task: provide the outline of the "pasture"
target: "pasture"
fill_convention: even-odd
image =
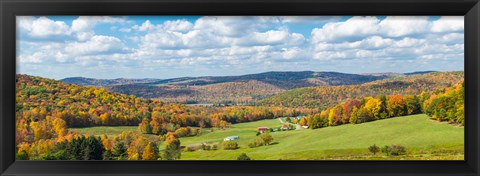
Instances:
[[[270,133],[277,144],[252,148],[247,145],[256,139],[257,127],[278,127],[283,124],[277,119],[271,119],[252,122],[235,124],[226,129],[202,129],[202,134],[198,136],[180,138],[182,146],[200,145],[202,143],[214,143],[223,141],[226,136],[239,136],[239,150],[224,150],[220,148],[216,150],[200,150],[189,152],[182,152],[181,160],[235,160],[241,153],[245,153],[254,160],[299,160],[326,159],[351,160],[379,160],[402,159],[423,160],[428,159],[432,160],[443,159],[464,160],[464,128],[431,120],[424,114],[399,117],[359,124],[351,124],[315,129],[280,131]],[[399,144],[407,147],[407,155],[397,156],[387,156],[382,153],[372,154],[366,149],[373,144],[382,147],[386,145]],[[126,130],[136,131],[137,127],[93,127],[91,128],[73,129],[85,134],[100,135],[104,133],[111,136]]]

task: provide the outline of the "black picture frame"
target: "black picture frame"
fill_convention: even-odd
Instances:
[[[480,164],[479,160],[480,156],[479,116],[480,106],[479,86],[480,32],[480,4],[478,0],[0,0],[0,19],[0,54],[0,172],[2,176],[19,175],[193,175],[197,176],[202,175],[440,175],[457,175],[468,176],[479,175]],[[110,161],[15,161],[15,95],[16,33],[15,17],[20,15],[32,15],[36,16],[45,15],[400,15],[404,16],[429,15],[440,15],[444,16],[457,15],[465,17],[465,139],[465,161],[245,161]]]

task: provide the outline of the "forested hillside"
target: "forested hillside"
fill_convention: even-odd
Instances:
[[[160,81],[160,79],[127,79],[123,78],[113,79],[96,79],[92,78],[76,77],[72,77],[59,80],[68,83],[76,84],[86,86],[107,86],[120,85],[131,84],[150,83]]]
[[[222,107],[188,107],[182,104],[168,103],[136,97],[135,96],[109,92],[102,88],[94,87],[86,87],[34,76],[22,75],[17,75],[16,82],[17,86],[16,101],[16,143],[18,148],[17,159],[86,159],[146,159],[157,158],[161,156],[142,156],[148,149],[150,154],[155,151],[160,139],[150,141],[136,133],[126,133],[114,139],[102,138],[100,143],[100,139],[82,136],[67,130],[71,127],[106,126],[116,126],[120,125],[135,126],[139,125],[140,131],[150,134],[161,135],[167,144],[172,143],[177,151],[179,144],[175,144],[176,138],[191,134],[182,132],[192,127],[216,127],[225,128],[235,123],[246,122],[279,117],[316,113],[316,109],[296,108],[280,108],[244,106]],[[107,153],[104,157],[102,152],[115,152],[115,147],[121,147],[124,154]],[[169,155],[168,150],[163,159],[171,159],[176,157]]]
[[[184,77],[160,80],[148,79],[133,80],[129,79],[116,79],[108,80],[85,78],[70,78],[62,79],[63,82],[85,85],[103,86],[107,89],[115,92],[127,94],[150,99],[156,99],[167,102],[213,104],[213,103],[230,104],[252,104],[259,100],[282,92],[289,89],[313,86],[350,85],[363,83],[400,75],[400,74],[387,73],[367,74],[362,75],[358,74],[350,74],[334,72],[320,72],[304,71],[302,72],[269,72],[236,76],[216,76],[194,77]]]
[[[111,91],[127,94],[132,94],[146,98],[157,99],[166,102],[175,102],[192,104],[193,103],[206,103],[229,104],[251,104],[258,100],[283,92],[286,90],[276,86],[259,81],[251,80],[252,81],[236,82],[231,82],[212,84],[200,86],[179,87],[170,85],[160,86],[134,85],[125,85],[113,86],[109,88]]]
[[[86,87],[34,76],[22,75],[17,75],[17,103],[16,110],[18,114],[17,117],[29,121],[42,122],[47,116],[51,116],[65,120],[68,126],[116,125],[137,125],[143,118],[148,117],[153,109],[160,109],[164,111],[178,112],[182,111],[181,105],[167,105],[162,102],[139,98],[122,94],[109,92],[102,88],[90,87]]]
[[[346,100],[371,96],[384,95],[390,95],[394,94],[405,95],[409,94],[414,95],[420,94],[422,91],[429,92],[434,91],[454,85],[463,79],[463,71],[458,71],[454,72],[439,72],[424,74],[415,74],[384,79],[366,83],[359,85],[337,86],[325,86],[301,88],[290,90],[280,94],[261,100],[257,103],[258,105],[290,107],[317,107],[323,109],[334,105],[340,102],[345,102]]]
[[[291,72],[285,72],[269,72],[236,76],[218,76],[196,77],[178,78],[162,80],[157,82],[151,83],[149,84],[160,85],[173,85],[184,86],[203,85],[228,82],[249,81],[253,80],[267,83],[285,89],[289,89],[301,87],[324,85],[342,85],[359,84],[389,77],[382,74],[378,75],[366,75],[352,74],[333,72],[315,72],[311,71]]]
[[[156,100],[151,100],[142,98],[138,98],[133,95],[128,95],[110,92],[102,88],[92,87],[86,87],[34,76],[22,75],[17,75],[17,104],[16,109],[17,115],[17,119],[23,119],[27,122],[41,122],[50,116],[64,120],[69,127],[75,127],[105,125],[111,126],[130,125],[137,125],[144,119],[150,119],[156,117],[163,118],[162,123],[171,123],[180,126],[201,126],[216,126],[211,124],[214,114],[221,113],[232,108],[246,111],[235,116],[235,119],[228,121],[232,123],[256,120],[267,118],[273,118],[280,113],[272,111],[289,112],[299,109],[297,112],[303,112],[302,108],[282,108],[278,109],[274,108],[246,108],[241,106],[233,107],[205,107],[185,106],[184,104],[166,103]],[[247,115],[251,113],[256,114],[261,111],[269,115],[268,116],[257,117],[254,115]],[[229,118],[225,116],[218,120],[226,120]]]

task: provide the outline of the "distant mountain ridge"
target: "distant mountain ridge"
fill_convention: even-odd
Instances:
[[[425,74],[437,72],[438,71],[418,71],[414,72],[404,73],[404,75],[410,75],[421,74]]]
[[[189,77],[183,77],[167,79],[127,79],[123,78],[111,79],[100,79],[80,77],[72,77],[61,79],[60,81],[74,84],[96,86],[110,86],[132,84],[166,85],[193,86],[198,86],[218,83],[251,81],[252,80],[265,82],[282,88],[289,89],[293,88],[323,85],[344,85],[357,84],[382,79],[393,76],[389,74],[378,73],[374,75],[353,74],[336,72],[324,72],[302,71],[295,72],[291,71],[280,72],[276,71],[268,72],[235,76],[211,76]]]
[[[60,80],[60,81],[84,86],[105,86],[122,85],[129,84],[148,83],[155,82],[161,80],[159,79],[152,79],[148,78],[140,79],[129,79],[125,78],[109,79],[97,79],[93,78],[77,77],[68,77],[70,78],[65,78]]]
[[[262,99],[293,89],[306,87],[325,86],[354,85],[361,84],[393,77],[405,76],[405,74],[388,72],[384,73],[356,74],[333,72],[293,71],[272,71],[262,73],[233,76],[216,76],[184,77],[165,79],[99,79],[76,77],[63,79],[60,81],[87,86],[101,86],[106,88],[111,91],[126,94],[131,94],[144,98],[157,99],[167,102],[192,103],[231,103],[250,104]]]
[[[267,72],[255,74],[251,74],[236,76],[215,76],[193,77],[188,77],[168,79],[150,83],[148,84],[165,85],[196,86],[219,83],[252,81],[252,80],[264,82],[285,89],[289,89],[303,87],[323,85],[333,85],[358,84],[385,78],[389,76],[380,75],[378,76],[366,75],[352,74],[333,72],[324,72],[302,71],[300,72]]]

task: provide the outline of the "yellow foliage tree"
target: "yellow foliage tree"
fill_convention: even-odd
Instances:
[[[59,118],[55,118],[53,121],[53,129],[57,135],[57,137],[61,137],[65,135],[67,130],[66,129],[66,122],[63,120]]]
[[[369,112],[370,116],[375,118],[376,120],[380,119],[380,115],[381,107],[382,102],[381,99],[374,98],[372,97],[368,97],[364,107]]]
[[[34,134],[34,141],[37,141],[44,138],[44,131],[40,125],[39,122],[34,122],[33,120],[30,124],[30,128],[31,128]]]
[[[157,159],[156,155],[157,157],[157,151],[155,145],[156,144],[154,144],[150,142],[149,142],[145,148],[142,155],[142,159],[145,160],[155,160]]]

